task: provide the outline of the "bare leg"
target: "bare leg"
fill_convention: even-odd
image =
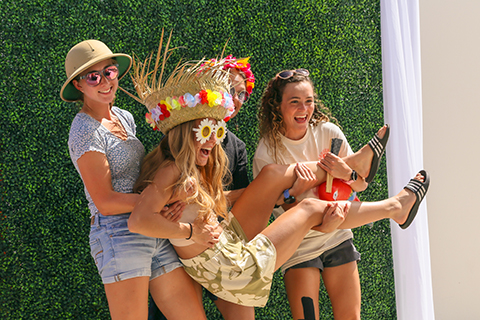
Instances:
[[[344,157],[343,159],[348,166],[357,172],[360,176],[364,178],[368,176],[370,172],[370,168],[374,153],[370,146],[367,145],[363,146],[360,150],[351,155]],[[380,139],[384,137],[386,130],[387,126],[385,124],[377,133]]]
[[[287,165],[281,165],[271,164],[264,167],[258,176],[245,190],[239,198],[232,209],[233,213],[242,226],[249,240],[262,231],[268,223],[271,212],[279,195],[286,189],[291,187],[296,179],[295,168],[295,164]],[[348,160],[347,164],[355,169],[361,175],[368,176],[373,155],[373,152],[367,144],[360,151],[353,155],[344,159]],[[326,179],[326,174],[324,170],[317,166],[317,162],[304,162],[316,176],[319,184],[323,183]],[[386,129],[386,125],[380,129],[378,133],[380,137],[384,136]]]
[[[312,227],[319,225],[323,222],[323,218],[324,212],[327,207],[327,202],[314,199],[304,199],[296,206],[280,216],[265,229],[261,233],[265,235],[272,241],[277,251],[276,270],[289,259],[298,247],[306,234]]]
[[[352,262],[335,267],[325,268],[322,274],[325,286],[331,301],[335,320],[360,320],[361,302],[361,292],[359,276],[356,261]]]
[[[338,202],[340,207],[342,207],[349,212],[344,221],[338,220],[338,229],[350,229],[358,227],[368,223],[387,218],[392,219],[400,225],[406,221],[410,210],[413,206],[416,200],[415,194],[411,191],[407,189],[402,189],[396,196],[377,202]],[[415,176],[415,180],[424,181],[424,177],[419,173]],[[320,230],[319,226],[311,228]]]
[[[283,190],[291,187],[295,181],[296,177],[294,170],[295,164],[288,166],[273,167],[266,166],[259,175],[245,191],[243,195],[242,201],[232,209],[232,211],[242,226],[249,240],[251,239],[263,229],[267,225],[271,210],[277,198]],[[366,178],[369,174],[372,160],[374,156],[374,153],[370,146],[366,145],[356,153],[342,159],[361,176]],[[325,181],[326,177],[325,171],[315,164],[317,162],[307,162],[309,168],[313,171],[317,178],[319,184]],[[246,198],[256,199],[255,215],[251,215],[247,207],[251,209],[250,202]],[[385,124],[377,133],[380,139],[384,137],[388,128]]]
[[[199,286],[195,286],[194,281],[186,273],[183,268],[178,268],[174,270],[158,277],[150,281],[150,292],[155,302],[167,319],[194,319],[207,320],[202,303],[201,289],[197,290]],[[142,319],[139,316],[135,319]]]
[[[244,306],[232,303],[219,298],[215,303],[225,320],[255,320],[255,312],[253,307]]]
[[[331,301],[335,319],[360,319],[361,293],[359,276],[356,262],[351,262],[340,266],[325,268],[321,276],[323,280]],[[299,320],[304,318],[304,313],[303,306],[301,302],[301,297],[310,297],[314,302],[315,319],[318,319],[319,315],[318,300],[319,302],[320,271],[316,268],[300,268],[298,269],[289,269],[284,276],[285,284],[292,314],[294,320]]]
[[[315,319],[319,319],[319,307],[318,307],[320,283],[321,279],[320,274],[320,269],[311,267],[313,268],[306,268],[290,269],[285,273],[284,280],[287,294],[292,314],[293,319],[296,320],[304,319],[304,312],[301,300],[302,297],[308,297],[312,299],[314,307]]]
[[[410,210],[415,202],[416,198],[415,194],[408,190],[403,189],[400,193],[393,197],[379,202],[339,202],[338,207],[329,207],[327,202],[315,199],[304,199],[295,207],[287,211],[278,218],[264,230],[261,232],[265,235],[272,241],[276,248],[277,253],[276,268],[278,268],[286,262],[295,251],[306,234],[310,229],[322,224],[324,215],[328,217],[332,208],[336,212],[345,217],[343,222],[340,224],[340,228],[351,228],[359,226],[386,218],[391,218],[398,223],[403,223],[407,218]],[[250,210],[254,210],[255,206],[253,201]]]
[[[248,239],[251,240],[267,226],[272,210],[280,194],[286,189],[291,187],[296,179],[295,164],[285,165],[270,164],[264,167],[260,173],[245,190],[236,202],[232,209],[232,212],[241,225]],[[316,162],[306,162],[305,164],[311,169],[316,176],[319,184],[325,181],[326,177],[325,171],[317,166]]]
[[[138,277],[105,285],[104,285],[109,307],[109,309],[112,320],[120,319],[125,320],[147,319],[148,315],[148,295],[149,277]]]
[[[392,219],[399,224],[401,224],[405,222],[408,216],[408,214],[416,199],[414,193],[409,190],[404,189],[395,196],[388,199],[376,202],[352,202],[350,210],[344,222],[338,227],[341,229],[352,229],[366,224],[372,222],[387,218]],[[408,211],[404,209],[408,207]]]

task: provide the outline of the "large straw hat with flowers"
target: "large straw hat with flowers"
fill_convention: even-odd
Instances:
[[[208,117],[220,120],[228,121],[234,110],[234,105],[229,91],[230,87],[229,72],[224,70],[225,61],[220,61],[216,63],[208,63],[204,60],[192,61],[177,65],[172,73],[163,81],[164,68],[168,59],[170,38],[168,40],[161,63],[163,35],[160,43],[155,63],[152,71],[148,70],[152,59],[152,55],[143,62],[135,58],[133,64],[133,71],[132,78],[138,97],[124,91],[137,101],[146,106],[149,111],[146,115],[146,120],[152,128],[166,134],[173,128],[185,122]]]
[[[81,99],[82,93],[76,89],[72,82],[72,81],[84,71],[97,63],[107,59],[115,59],[119,66],[119,74],[118,79],[121,79],[129,70],[132,64],[132,59],[129,55],[121,53],[113,53],[103,42],[96,40],[85,40],[74,46],[68,53],[65,62],[65,67],[67,79],[61,89],[60,94],[61,98],[66,101],[71,102],[77,101]]]

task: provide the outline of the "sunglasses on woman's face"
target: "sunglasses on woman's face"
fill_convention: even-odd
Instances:
[[[196,140],[203,144],[210,140],[212,133],[215,133],[216,139],[216,143],[217,145],[222,143],[226,135],[226,125],[225,121],[221,120],[214,124],[212,120],[205,118],[199,124],[198,128],[193,128],[193,131],[196,132]]]
[[[106,67],[103,70],[99,71],[94,71],[90,72],[83,76],[77,78],[80,80],[85,79],[87,84],[90,86],[94,87],[99,85],[100,84],[102,75],[108,80],[115,80],[118,76],[119,75],[118,64],[114,64]]]
[[[292,77],[296,74],[298,74],[304,76],[309,76],[309,71],[306,69],[300,68],[302,69],[290,70],[286,70],[282,71],[276,75],[276,77],[284,80],[288,79]]]
[[[249,94],[244,90],[237,93],[234,87],[231,87],[230,92],[232,99],[236,94],[238,99],[242,104],[244,103],[248,100],[249,96]]]

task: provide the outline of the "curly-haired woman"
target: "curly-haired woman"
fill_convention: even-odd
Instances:
[[[335,178],[346,180],[354,191],[363,191],[374,176],[388,138],[388,125],[381,128],[369,145],[361,149],[360,153],[368,154],[367,158],[373,161],[355,161],[359,157],[352,157],[353,152],[340,128],[330,121],[330,112],[317,98],[314,86],[307,69],[284,70],[270,80],[262,96],[259,111],[260,141],[255,154],[253,165],[254,176],[258,175],[264,166],[272,163],[287,164],[305,161],[314,161],[320,158],[319,166]],[[352,243],[353,233],[347,229],[339,229],[329,233],[323,233],[313,230],[309,231],[294,254],[282,267],[285,285],[292,313],[294,319],[304,319],[302,297],[309,297],[315,302],[319,300],[320,281],[323,280],[332,304],[335,319],[360,319],[361,290],[357,265],[360,255]],[[301,176],[303,183],[298,183],[295,188],[289,189],[289,194],[297,200],[315,196],[313,186],[317,183],[311,172],[305,168]],[[330,152],[331,142],[335,138],[343,140],[338,156]],[[292,203],[275,209],[274,214],[277,218],[296,203]],[[318,303],[314,303],[316,319],[319,315]]]

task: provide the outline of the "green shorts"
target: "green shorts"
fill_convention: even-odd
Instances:
[[[222,221],[223,232],[214,248],[209,248],[194,258],[181,260],[187,273],[196,281],[217,297],[230,302],[247,306],[263,307],[267,302],[275,269],[276,255],[276,250],[272,242],[264,234],[259,234],[253,239],[247,242],[245,233],[231,211],[227,219]]]

